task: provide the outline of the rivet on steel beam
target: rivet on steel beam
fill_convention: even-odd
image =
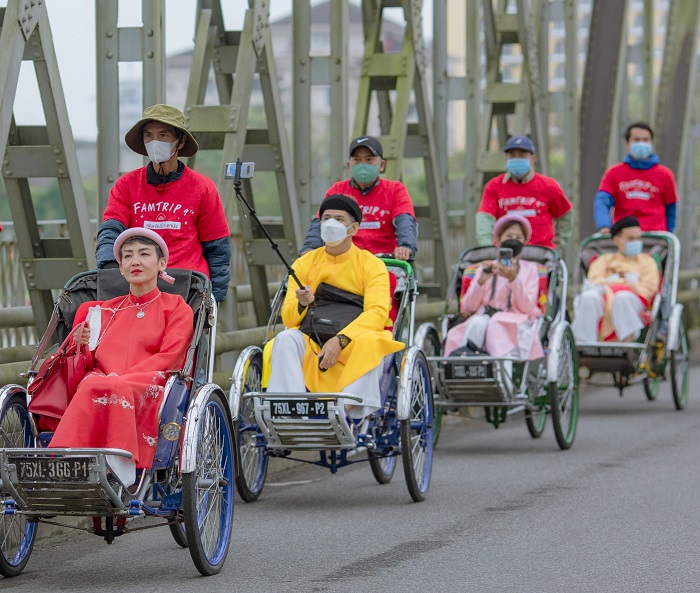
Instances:
[[[107,177],[107,181],[111,183],[114,182],[115,179],[114,176],[110,175],[108,176]]]
[[[62,159],[56,159],[55,162],[58,165],[63,164],[63,163]]]
[[[108,38],[112,38],[114,34],[113,30],[110,29],[106,31],[106,35]]]
[[[53,153],[57,155],[60,154],[60,150],[58,148],[54,148],[53,151]]]
[[[152,37],[154,35],[154,31],[152,29],[148,29],[146,32],[146,35],[150,37]]]
[[[28,278],[32,278],[34,277],[34,273],[30,272],[26,274]]]
[[[8,169],[4,171],[5,176],[10,176],[12,173],[12,171]]]
[[[39,52],[35,52],[34,55],[34,59],[38,59],[37,60],[41,58],[41,54]]]
[[[147,55],[148,58],[153,58],[154,56],[154,52],[152,51],[148,51],[146,55]]]
[[[7,166],[8,165],[10,164],[10,161],[6,159],[3,162],[3,164]]]
[[[28,269],[32,266],[31,265],[29,262],[25,262],[24,266],[26,266],[24,267]],[[35,247],[38,245],[34,244]]]
[[[32,282],[29,285],[30,288],[36,288],[36,283]]]
[[[24,6],[24,9],[27,10],[28,10],[30,5],[29,4],[27,1]]]
[[[58,175],[64,175],[65,173],[66,172],[62,169],[58,169],[57,171]]]
[[[84,266],[84,262],[80,261],[77,262],[77,267],[82,267]]]
[[[114,55],[112,51],[108,51],[106,54],[106,57],[109,59],[113,58]]]

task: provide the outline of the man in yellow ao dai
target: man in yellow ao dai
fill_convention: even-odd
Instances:
[[[363,398],[360,404],[347,406],[349,416],[360,419],[381,407],[380,383],[384,356],[404,349],[404,344],[393,339],[390,331],[384,329],[388,319],[390,308],[389,278],[385,264],[369,251],[359,249],[353,245],[352,237],[357,233],[363,214],[354,198],[339,194],[325,198],[320,207],[321,233],[325,246],[308,252],[295,261],[293,270],[304,286],[295,288],[295,281],[290,277],[289,286],[282,309],[282,319],[286,329],[275,338],[271,356],[271,367],[268,391],[274,393],[341,392]],[[321,346],[298,329],[314,300],[314,295],[321,282],[364,298],[362,313]]]

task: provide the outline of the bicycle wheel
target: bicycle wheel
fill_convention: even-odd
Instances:
[[[253,502],[258,499],[264,487],[268,465],[268,457],[265,453],[264,440],[255,419],[253,399],[241,399],[236,430],[236,442],[238,449],[239,468],[235,480],[237,490],[241,498],[246,502]],[[240,381],[233,380],[232,385],[241,384],[242,388],[241,394],[261,391],[262,363],[262,357],[259,349],[251,349],[242,352],[234,370],[234,378],[238,372],[243,375]]]
[[[19,575],[25,567],[31,554],[36,537],[36,531],[37,523],[28,519],[25,514],[0,514],[0,573],[5,577],[13,577]],[[26,399],[23,390],[7,398],[0,410],[0,447],[7,448],[32,448],[35,444],[28,411],[26,405]],[[12,497],[7,493],[0,491],[0,506],[5,509],[5,501]]]
[[[425,500],[431,479],[433,446],[432,422],[433,418],[431,384],[427,362],[422,352],[414,346],[409,348],[405,355],[401,366],[400,387],[405,393],[399,395],[409,399],[409,419],[400,421],[401,433],[401,448],[405,478],[409,492],[414,501],[419,502]]]
[[[194,471],[183,474],[183,506],[186,536],[191,556],[196,567],[203,576],[217,574],[222,568],[228,552],[231,537],[234,507],[233,494],[234,473],[233,468],[233,444],[232,433],[225,405],[220,394],[211,392],[198,420],[196,447],[196,466]]]
[[[548,383],[548,389],[553,426],[557,443],[561,449],[569,449],[573,443],[576,432],[578,416],[578,399],[579,395],[578,382],[577,355],[573,335],[568,325],[560,331],[555,333],[555,337],[552,342],[549,360],[556,361],[557,367],[557,380]],[[550,355],[553,351],[555,356]]]
[[[430,375],[433,394],[433,446],[435,447],[439,439],[444,412],[443,408],[435,403],[440,394],[440,380],[438,363],[434,362],[428,362],[429,371]],[[418,328],[414,342],[423,352],[426,357],[441,356],[441,344],[437,332],[431,324],[425,323]]]
[[[532,408],[526,409],[524,414],[527,428],[532,438],[538,438],[542,435],[546,425],[549,397],[544,385],[544,379],[543,374],[547,373],[543,362],[541,362],[534,371],[531,371],[528,376],[528,398]]]
[[[681,317],[678,329],[678,341],[673,351],[669,352],[670,356],[670,364],[671,386],[673,398],[676,409],[681,410],[685,408],[688,399],[689,381],[689,344],[687,332],[683,318]]]

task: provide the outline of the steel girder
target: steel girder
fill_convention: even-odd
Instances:
[[[423,293],[436,296],[443,295],[447,285],[449,267],[446,243],[447,231],[447,203],[438,170],[433,119],[427,89],[421,19],[422,0],[406,0],[400,3],[405,21],[405,30],[401,52],[385,54],[381,37],[384,8],[398,5],[387,0],[364,0],[362,6],[365,37],[365,47],[357,101],[353,137],[369,133],[368,127],[370,111],[374,93],[378,104],[380,139],[384,147],[385,175],[391,179],[401,179],[403,157],[423,159],[429,206],[414,206],[420,225],[420,238],[431,240],[434,245],[433,283],[424,282],[421,286]],[[413,96],[418,123],[408,123],[411,96]]]
[[[46,6],[42,1],[10,0],[0,14],[2,29],[0,35],[0,151],[3,155],[2,170],[21,258],[39,336],[48,324],[53,306],[52,289],[61,288],[69,277],[95,266],[93,238],[62,86],[59,73]],[[29,183],[29,178],[57,178],[67,224],[68,238],[45,238],[38,226]],[[13,110],[22,60],[32,62],[41,98],[46,125],[17,126],[14,119]]]
[[[198,5],[194,52],[185,110],[188,129],[196,135],[201,149],[222,149],[222,163],[218,187],[230,222],[237,212],[249,271],[251,286],[256,296],[254,304],[258,324],[266,323],[271,312],[265,265],[280,263],[268,242],[244,209],[237,203],[232,183],[224,179],[224,163],[240,159],[255,162],[257,171],[271,171],[275,172],[282,223],[268,226],[269,233],[279,241],[281,253],[293,260],[302,241],[301,228],[294,181],[292,174],[289,144],[283,121],[278,79],[269,26],[269,2],[265,0],[251,0],[245,15],[242,31],[225,31],[220,0],[199,0]],[[250,100],[256,73],[258,74],[264,100],[266,127],[253,129],[248,126]],[[215,72],[220,105],[203,105],[209,70],[212,64]],[[256,203],[252,184],[246,179],[244,186],[245,196],[253,207]]]

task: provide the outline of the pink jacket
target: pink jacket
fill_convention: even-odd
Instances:
[[[482,265],[477,269],[475,276],[460,303],[460,311],[466,314],[481,313],[487,304],[500,310],[524,314],[530,320],[543,315],[538,307],[539,277],[537,263],[518,259],[520,268],[515,279],[511,282],[500,276],[495,276],[496,286],[491,299],[492,286],[493,280],[488,280],[481,286],[478,281],[482,273]]]

